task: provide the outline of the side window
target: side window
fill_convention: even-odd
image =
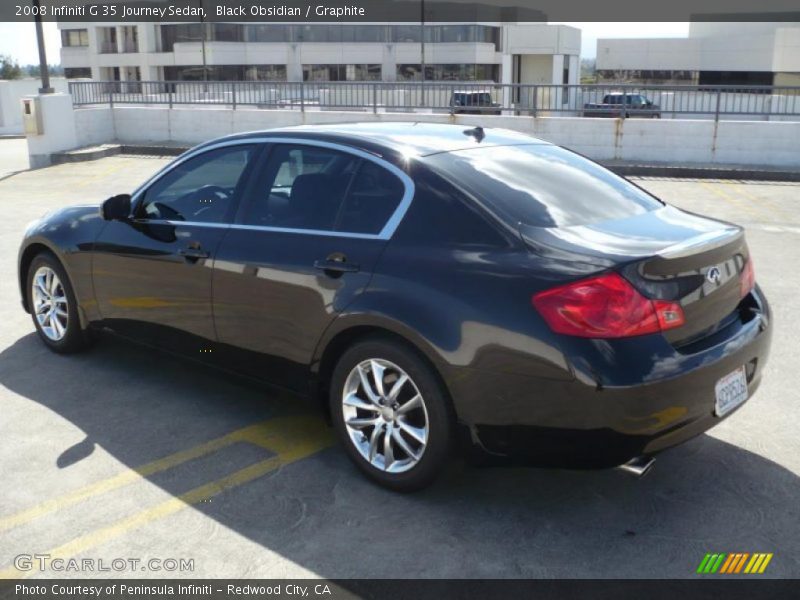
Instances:
[[[398,206],[402,199],[405,191],[405,187],[399,178],[384,168],[368,160],[364,160],[359,168],[339,216],[336,226],[337,230],[354,233],[377,234],[381,231]]]
[[[411,205],[409,212],[398,232],[402,239],[416,244],[452,246],[493,247],[507,247],[508,243],[488,219],[459,189],[424,167],[416,165],[414,174],[416,185],[415,201]]]
[[[204,222],[225,222],[233,209],[238,186],[244,172],[256,149],[255,145],[237,145],[209,151],[184,162],[167,173],[148,188],[136,215],[141,219]]]
[[[272,150],[265,170],[254,192],[244,220],[246,224],[293,229],[333,230],[337,215],[360,158],[330,149],[310,146],[276,145]]]
[[[368,160],[343,152],[321,147],[279,144],[273,148],[260,182],[256,186],[244,218],[245,224],[280,228],[376,234],[380,232],[402,199],[404,188],[400,180],[385,169]]]

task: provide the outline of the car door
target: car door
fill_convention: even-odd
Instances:
[[[213,271],[213,306],[218,337],[234,367],[292,389],[304,391],[313,351],[328,324],[368,285],[376,262],[413,196],[413,182],[398,168],[368,153],[318,142],[271,143],[246,192],[238,215],[219,247]]]
[[[126,335],[173,350],[202,356],[211,349],[210,344],[215,338],[211,305],[211,267],[215,252],[236,211],[238,199],[258,147],[254,144],[233,144],[210,149],[188,157],[167,170],[133,198],[133,215],[127,220],[109,222],[97,240],[92,270],[96,301],[105,324]]]

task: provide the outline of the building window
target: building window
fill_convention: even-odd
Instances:
[[[496,50],[499,46],[499,27],[475,25],[439,25],[425,27],[425,43],[490,43],[495,45]],[[421,43],[421,27],[417,25],[397,25],[391,27],[391,41],[395,43]]]
[[[322,64],[308,65],[303,65],[303,80],[312,82],[316,81],[321,82],[350,81],[377,81],[381,80],[381,64],[354,64],[338,65]]]
[[[163,66],[164,79],[170,81],[286,81],[287,75],[286,65],[276,65],[216,65],[208,66],[204,69],[208,76],[204,78],[204,70],[202,66]]]
[[[242,25],[226,23],[213,23],[208,24],[207,41],[236,42],[241,42],[245,40],[244,28]]]
[[[441,26],[432,26],[426,28],[426,42],[435,43],[492,43],[497,47],[499,44],[499,28],[490,26],[472,25],[443,25]]]
[[[383,43],[387,42],[389,38],[386,26],[368,25],[359,26],[349,25],[339,26],[341,30],[341,42],[368,43]]]
[[[398,25],[396,26],[392,26],[391,31],[391,41],[395,43],[421,43],[421,27],[414,25]]]
[[[699,85],[731,85],[754,86],[772,86],[774,81],[773,72],[740,71],[700,71],[698,81]]]
[[[245,39],[249,42],[276,43],[289,42],[289,28],[284,25],[266,25],[258,24],[256,25],[247,25],[245,31]]]
[[[65,78],[69,79],[86,78],[91,78],[91,68],[64,68],[64,74]]]
[[[138,42],[138,26],[121,27],[122,39],[122,52],[127,53],[138,53],[139,49]]]
[[[668,83],[672,82],[681,83],[695,83],[696,72],[685,70],[597,70],[596,75],[599,82],[628,83]]]
[[[88,29],[69,29],[61,31],[62,47],[88,47],[89,43],[88,36]]]
[[[283,26],[288,33],[288,41],[297,42],[324,43],[328,42],[341,43],[386,43],[389,39],[386,26],[370,25],[297,25],[293,26]]]
[[[421,66],[418,64],[398,64],[396,70],[396,76],[398,81],[419,81],[422,79],[421,74]]]
[[[428,64],[425,68],[425,81],[488,81],[497,82],[499,78],[499,65],[491,64]],[[397,80],[402,81],[421,81],[421,66],[417,64],[398,64],[397,69]]]
[[[244,80],[249,81],[277,81],[282,82],[287,80],[287,69],[286,65],[254,65],[245,67]]]
[[[321,26],[311,25],[292,26],[293,41],[298,42],[336,42],[341,40],[338,29],[338,27]]]
[[[228,23],[187,23],[189,24],[160,25],[160,39],[159,52],[173,52],[175,43],[198,42],[204,41],[231,42],[256,41],[248,39],[244,25]]]
[[[117,31],[116,27],[99,27],[96,29],[100,54],[114,54],[118,52],[117,37]]]
[[[174,43],[197,42],[202,41],[203,37],[203,25],[198,23],[189,23],[191,24],[168,25],[160,25],[160,44],[159,48],[161,52],[174,52]]]
[[[213,23],[209,24],[187,23],[188,24],[160,25],[160,52],[173,52],[175,43],[197,41],[203,38],[204,26],[207,41],[298,43],[422,43],[422,28],[418,25],[286,25]],[[491,43],[499,50],[500,36],[500,27],[477,25],[437,25],[425,27],[425,43]]]

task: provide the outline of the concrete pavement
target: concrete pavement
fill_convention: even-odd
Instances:
[[[27,153],[27,140],[20,138],[6,138],[0,140],[0,180],[13,173],[23,171],[29,169],[29,163]]]
[[[5,492],[0,496],[0,572],[3,576],[94,577],[99,573],[14,570],[15,556],[37,553],[105,561],[121,558],[193,560],[193,570],[127,570],[103,575],[133,577],[609,577],[690,578],[706,552],[773,552],[766,577],[800,577],[800,387],[796,383],[800,327],[797,266],[800,262],[800,185],[657,179],[639,180],[642,185],[676,205],[746,225],[757,276],[773,304],[776,327],[772,356],[761,389],[750,402],[715,430],[660,456],[651,474],[639,481],[616,471],[580,472],[512,468],[475,469],[456,462],[434,487],[416,495],[399,495],[379,489],[361,477],[335,445],[312,405],[150,350],[106,338],[87,354],[65,357],[52,354],[36,338],[29,316],[20,309],[16,277],[16,251],[26,223],[53,207],[95,201],[130,190],[167,161],[120,156],[19,174],[0,182],[0,323],[0,464]]]

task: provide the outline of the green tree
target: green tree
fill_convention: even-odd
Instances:
[[[41,69],[38,64],[29,64],[21,67],[24,74],[30,77],[36,78],[40,77]],[[63,76],[63,68],[59,65],[52,64],[54,65],[48,65],[48,73],[52,76]]]
[[[19,79],[22,77],[22,71],[18,63],[9,56],[5,55],[0,55],[0,80]]]

